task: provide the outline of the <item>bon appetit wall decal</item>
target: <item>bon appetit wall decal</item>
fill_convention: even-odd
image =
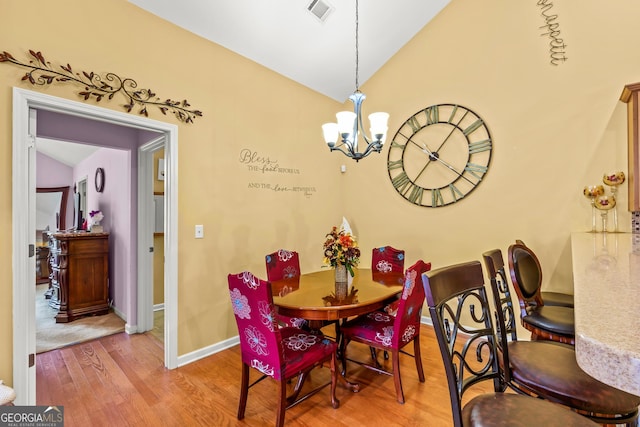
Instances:
[[[537,4],[541,9],[541,15],[544,19],[545,24],[539,27],[544,31],[540,36],[547,36],[549,39],[549,47],[550,63],[556,66],[568,59],[565,52],[566,44],[561,36],[560,25],[557,21],[558,19],[558,15],[552,13],[553,3],[549,0],[538,0]]]
[[[29,50],[30,59],[28,63],[17,60],[9,52],[3,51],[0,55],[0,62],[12,64],[29,69],[21,79],[35,86],[51,85],[55,82],[76,84],[85,88],[77,94],[85,100],[93,99],[98,102],[105,98],[111,101],[118,92],[124,96],[128,102],[122,106],[130,113],[135,108],[139,114],[148,117],[148,106],[155,106],[165,115],[170,112],[180,121],[186,123],[193,123],[194,118],[203,116],[201,110],[192,110],[187,100],[177,101],[170,99],[162,100],[150,89],[137,89],[138,83],[130,78],[122,78],[111,72],[101,75],[92,71],[86,71],[74,72],[70,64],[60,65],[59,70],[46,60],[40,51]]]

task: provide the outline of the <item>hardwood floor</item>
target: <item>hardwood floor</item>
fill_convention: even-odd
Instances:
[[[244,421],[236,419],[240,380],[240,352],[237,346],[174,370],[164,369],[162,343],[149,334],[128,335],[121,333],[93,341],[37,355],[37,405],[51,405],[64,406],[65,427],[82,426],[139,426],[272,426],[275,422],[276,383],[267,379],[250,389]],[[334,410],[330,405],[328,387],[285,413],[285,422],[287,426],[418,426],[440,427],[452,425],[448,390],[437,344],[431,326],[421,325],[421,347],[426,383],[419,383],[413,358],[405,355],[401,356],[401,371],[406,404],[396,403],[392,377],[379,374],[353,364],[348,365],[348,379],[361,383],[360,393],[354,393],[339,385],[337,391],[340,407]],[[369,348],[352,342],[349,346],[349,357],[368,357]],[[311,384],[329,380],[329,369],[313,370],[310,378]],[[479,385],[477,392],[491,391],[492,383]],[[473,397],[474,392],[465,395],[465,401]]]

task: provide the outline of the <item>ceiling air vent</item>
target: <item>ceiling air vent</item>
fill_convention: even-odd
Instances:
[[[308,6],[308,10],[318,19],[322,22],[324,22],[328,16],[333,10],[333,7],[324,0],[312,0]]]

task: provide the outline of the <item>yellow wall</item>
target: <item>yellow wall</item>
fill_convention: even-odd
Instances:
[[[640,56],[635,54],[640,28],[636,22],[640,7],[637,2],[626,0],[602,7],[602,3],[589,0],[580,3],[552,1],[568,60],[557,67],[549,64],[549,38],[541,35],[544,21],[535,2],[453,0],[425,29],[418,34],[377,73],[365,85],[367,111],[389,109],[391,136],[408,117],[425,107],[440,103],[458,103],[475,111],[487,122],[494,141],[492,165],[483,182],[468,198],[452,206],[434,209],[415,207],[401,198],[390,184],[385,168],[386,155],[369,159],[347,172],[348,213],[363,248],[386,243],[406,249],[408,262],[421,257],[432,262],[434,267],[479,258],[482,252],[494,248],[505,250],[517,238],[522,239],[538,253],[544,271],[546,286],[569,291],[572,278],[569,235],[572,230],[589,230],[591,217],[589,201],[581,194],[585,185],[602,183],[602,175],[610,170],[627,170],[626,151],[625,105],[618,100],[624,84],[640,81]],[[627,211],[626,183],[619,193],[619,216],[621,230],[630,231],[630,215]]]
[[[364,111],[389,111],[391,137],[406,118],[428,105],[457,102],[470,108],[487,120],[495,144],[492,166],[485,180],[470,197],[453,206],[435,209],[415,207],[399,196],[388,181],[385,150],[357,164],[325,150],[319,128],[342,106],[250,61],[162,21],[123,0],[113,0],[106,9],[100,1],[63,0],[56,2],[27,2],[2,0],[3,24],[0,28],[1,48],[22,59],[28,49],[41,50],[50,61],[96,72],[112,72],[133,78],[162,97],[183,98],[205,113],[192,124],[179,126],[179,287],[178,324],[179,355],[188,353],[238,334],[228,302],[226,274],[247,269],[264,275],[264,255],[282,246],[300,251],[303,271],[317,270],[321,264],[320,246],[329,227],[347,215],[364,251],[363,264],[370,263],[370,247],[386,244],[406,249],[408,263],[422,257],[438,266],[479,258],[483,251],[496,247],[504,249],[516,238],[522,239],[538,253],[548,281],[571,279],[569,231],[589,228],[590,207],[580,192],[585,185],[599,182],[604,171],[626,168],[624,109],[617,100],[624,84],[640,81],[640,57],[634,54],[640,30],[635,20],[640,8],[635,0],[620,0],[603,6],[599,0],[554,3],[569,60],[558,66],[549,65],[548,38],[541,36],[543,19],[535,2],[455,0],[361,88],[367,95]],[[11,231],[11,86],[19,86],[77,101],[77,88],[56,84],[36,89],[20,81],[23,71],[12,65],[0,64],[0,228]],[[0,377],[12,384],[11,269],[7,263],[0,276]],[[243,147],[276,160],[281,167],[299,169],[299,174],[257,174],[238,161]],[[249,183],[315,187],[310,196],[249,188]],[[0,245],[0,259],[11,260],[11,240],[8,234]],[[205,239],[193,239],[194,224],[205,224]],[[99,104],[119,111],[123,100]],[[629,216],[621,209],[621,225],[629,231]],[[152,109],[151,118],[175,122]],[[381,30],[388,31],[402,22],[391,22]],[[341,163],[348,165],[346,174],[338,172]],[[623,190],[620,204],[627,206]]]
[[[164,234],[158,234],[154,236],[154,249],[153,272],[153,305],[164,304]]]
[[[110,72],[137,80],[140,87],[151,87],[160,98],[185,99],[205,114],[192,124],[179,124],[178,156],[179,192],[178,353],[182,355],[236,335],[237,331],[228,300],[226,275],[246,269],[265,275],[264,255],[280,247],[295,248],[305,255],[300,261],[304,271],[319,269],[322,261],[321,244],[328,229],[339,222],[343,212],[336,200],[336,193],[344,185],[337,156],[328,154],[319,125],[341,107],[338,103],[223,48],[202,39],[147,13],[124,0],[113,0],[106,9],[101,1],[66,0],[34,4],[2,0],[3,24],[0,28],[1,51],[7,51],[23,61],[29,49],[39,50],[55,66],[70,63],[74,70]],[[84,88],[60,84],[36,88],[20,80],[25,70],[0,62],[0,174],[0,227],[6,231],[0,250],[5,263],[0,271],[0,289],[4,296],[0,301],[0,378],[12,385],[12,362],[11,182],[12,87],[16,86],[74,100],[81,100],[76,93]],[[238,160],[244,148],[277,162],[280,168],[298,169],[298,174],[251,171]],[[301,193],[248,188],[252,182],[271,186],[309,186],[315,189],[308,197]],[[125,100],[116,96],[113,101],[104,100],[96,105],[121,111]],[[176,123],[175,119],[150,108],[150,118]],[[193,233],[194,224],[204,224],[206,238],[194,240]]]

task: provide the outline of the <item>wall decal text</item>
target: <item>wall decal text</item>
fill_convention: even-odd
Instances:
[[[545,24],[539,27],[544,31],[540,36],[547,36],[549,39],[549,47],[550,63],[556,66],[568,59],[565,52],[566,44],[561,36],[560,25],[557,21],[559,15],[555,14],[551,14],[550,10],[553,6],[553,2],[550,0],[538,0],[537,4],[541,9],[541,16],[544,18]]]

